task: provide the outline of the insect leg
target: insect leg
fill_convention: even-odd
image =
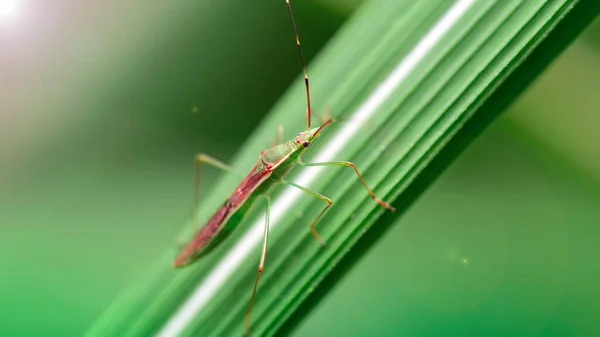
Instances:
[[[279,124],[278,127],[278,133],[277,144],[281,144],[283,142],[284,134],[284,128],[283,124]]]
[[[227,172],[237,174],[243,177],[243,173],[238,171],[227,164],[215,158],[204,153],[198,153],[195,157],[194,189],[192,211],[192,217],[194,216],[196,211],[198,207],[199,197],[200,175],[200,170],[201,164],[205,163],[209,165]]]
[[[283,143],[284,133],[284,128],[283,124],[279,124],[277,130],[277,137],[275,141],[273,142],[271,142],[271,147],[273,147],[282,143]]]
[[[227,172],[229,172],[244,176],[243,173],[236,170],[227,164],[207,154],[203,153],[197,153],[194,158],[194,163],[195,167],[194,172],[194,181],[193,200],[190,215],[189,227],[189,231],[188,235],[190,236],[198,229],[194,227],[195,224],[194,219],[199,206],[199,197],[200,175],[200,166],[204,163]],[[182,250],[187,242],[177,242],[177,244]]]
[[[329,198],[316,192],[309,190],[306,188],[289,181],[282,181],[289,185],[297,188],[304,192],[313,196],[327,203],[327,204],[315,218],[311,222],[309,226],[312,234],[321,245],[324,246],[326,245],[325,241],[320,237],[315,228],[317,222],[327,210],[334,202]]]
[[[245,335],[249,335],[250,327],[250,318],[252,308],[261,274],[263,272],[266,255],[267,247],[268,236],[270,216],[270,198],[264,194],[265,200],[265,212],[266,210],[264,233],[263,238],[263,242],[261,252],[261,256],[259,262],[257,275],[253,289],[252,294],[247,307],[245,314]]]
[[[321,124],[323,124],[327,122],[329,120],[333,120],[334,122],[337,120],[332,117],[332,116],[330,107],[327,105],[324,110],[320,117]]]
[[[354,163],[346,161],[332,161],[334,162],[312,163],[305,163],[299,162],[300,165],[305,166],[321,166],[325,167],[332,166],[341,166],[352,167],[358,176],[360,180],[368,192],[371,197],[378,203],[384,207],[390,209],[391,211],[395,211],[395,208],[378,198],[377,198],[368,185],[356,167]]]
[[[194,226],[194,219],[199,206],[199,197],[200,175],[200,166],[204,163],[227,172],[237,174],[243,177],[244,174],[236,170],[227,164],[211,156],[204,153],[199,153],[195,155],[194,163],[195,161],[194,183],[193,202],[191,210],[190,233],[192,233],[197,229]]]

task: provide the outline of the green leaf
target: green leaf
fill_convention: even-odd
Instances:
[[[307,225],[323,206],[323,202],[286,187],[274,189],[267,260],[252,315],[252,334],[262,336],[289,332],[387,228],[397,222],[402,213],[460,152],[479,133],[499,114],[598,13],[599,5],[593,1],[558,0],[448,1],[424,1],[374,0],[363,5],[309,67],[314,105],[320,112],[328,107],[340,121],[324,130],[320,141],[311,146],[303,161],[352,160],[379,197],[392,203],[399,210],[393,215],[371,200],[352,171],[344,168],[316,168],[294,169],[289,179],[332,198],[335,204],[319,223],[318,230],[328,244],[324,249],[311,236]],[[211,255],[184,270],[172,270],[169,263],[177,251],[170,251],[124,293],[88,333],[88,335],[147,335],[160,332],[164,335],[242,335],[244,328],[244,312],[256,275],[263,221],[263,208],[258,201],[239,230]],[[299,79],[281,99],[262,124],[240,150],[233,163],[236,168],[247,171],[256,161],[260,152],[275,137],[278,123],[284,125],[287,139],[305,128],[303,84]],[[204,221],[222,202],[240,180],[234,176],[224,176],[204,200],[198,221]]]

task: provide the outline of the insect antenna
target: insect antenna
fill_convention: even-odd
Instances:
[[[320,126],[314,134],[315,136],[319,134],[320,131],[328,125],[334,122],[334,120],[332,119],[330,119],[325,122],[325,123]]]
[[[299,52],[302,64],[304,75],[306,89],[307,103],[307,126],[308,124],[307,130],[311,128],[311,103],[310,99],[309,80],[307,72],[307,68],[301,47],[299,37],[296,26],[291,7],[289,0],[286,0],[286,2],[294,31],[295,36],[297,45]]]

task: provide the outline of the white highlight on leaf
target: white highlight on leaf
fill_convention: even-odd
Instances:
[[[360,127],[393,92],[432,49],[475,2],[475,0],[458,0],[437,23],[419,42],[404,59],[402,59],[389,75],[372,93],[360,107],[352,114],[350,119],[327,143],[322,145],[320,153],[313,159],[314,163],[334,160],[336,154],[359,132]],[[263,234],[264,216],[254,222],[253,226],[220,262],[212,270],[162,328],[157,336],[166,337],[179,335],[193,319],[209,302],[213,295],[224,287],[228,278],[233,274],[255,246],[261,242]],[[291,187],[284,190],[282,194],[271,207],[271,229],[276,226],[279,220],[288,214],[297,200],[303,193],[297,189]],[[303,186],[309,186],[319,175],[322,168],[314,168],[304,171],[293,181]]]

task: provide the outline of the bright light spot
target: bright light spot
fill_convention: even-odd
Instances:
[[[17,10],[17,1],[19,0],[0,0],[0,16],[5,17],[10,17],[15,15]]]
[[[467,258],[463,258],[461,261],[463,265],[467,265],[468,263],[468,259]]]

